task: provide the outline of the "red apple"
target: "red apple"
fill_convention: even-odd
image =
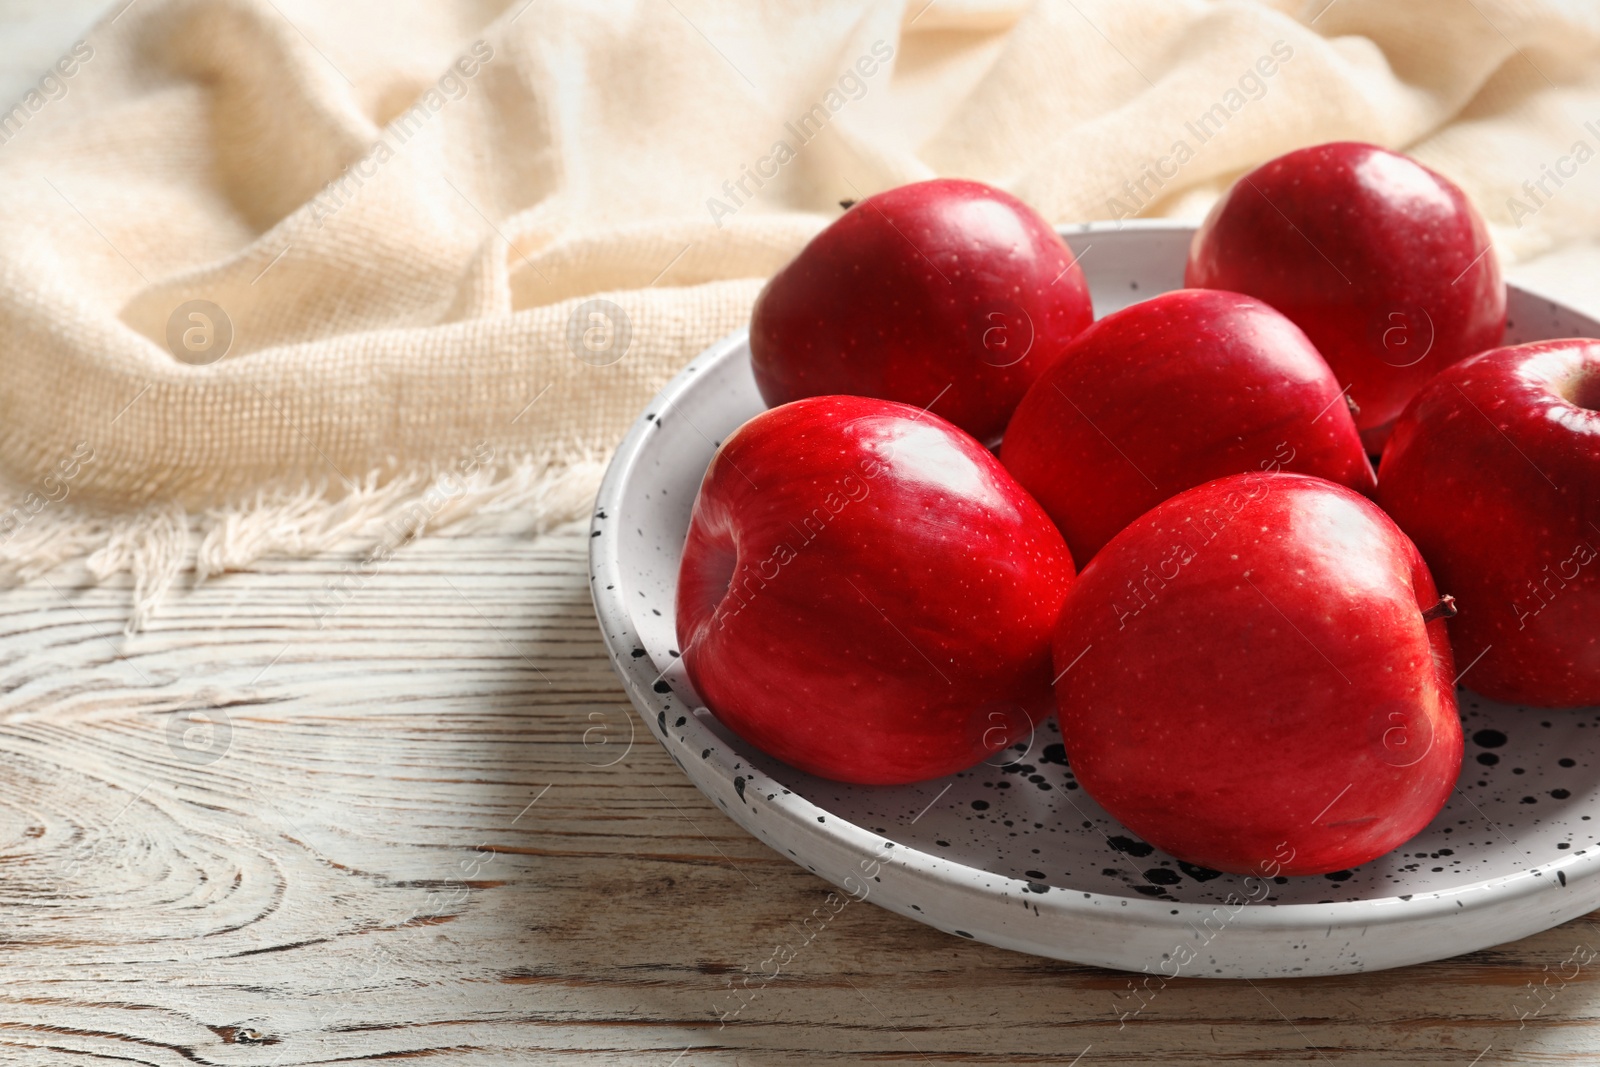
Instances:
[[[1319,874],[1357,866],[1400,845],[1430,823],[1452,791],[1463,752],[1442,603],[1420,553],[1377,505],[1342,486],[1300,474],[1237,474],[1194,488],[1162,504],[1122,531],[1084,568],[1069,590],[1054,644],[1062,733],[1070,764],[1084,790],[1133,832],[1184,861],[1234,873]]]
[[[1047,516],[983,446],[937,416],[900,404],[850,395],[806,399],[766,411],[743,425],[716,452],[695,502],[679,575],[675,623],[686,669],[700,696],[723,723],[764,751],[812,774],[851,783],[912,783],[962,770],[1022,738],[1052,710],[1050,636],[1074,569],[1067,548]]]
[[[1094,319],[1086,283],[1070,248],[1037,213],[1007,193],[977,182],[943,179],[902,186],[861,200],[813,239],[760,293],[753,309],[750,336],[753,369],[760,392],[769,406],[828,393],[863,395],[927,407],[987,443],[997,439],[1024,392],[1064,344]]]
[[[1495,349],[1449,368],[1426,386],[1397,423],[1382,460],[1379,501],[1417,544],[1442,583],[1459,599],[1459,614],[1449,625],[1457,659],[1465,665],[1464,685],[1496,700],[1542,706],[1600,706],[1600,389],[1600,339],[1564,339]]]
[[[1107,316],[1076,337],[1027,393],[1007,429],[1000,454],[1008,469],[1058,523],[1077,562],[1086,563],[1116,533],[1151,508],[1182,491],[1229,474],[1282,469],[1320,476],[1370,495],[1377,483],[1335,376],[1298,327],[1274,309],[1251,297],[1213,290],[1180,290],[1166,293]]]
[[[1216,205],[1194,238],[1185,275],[1186,285],[1237,291],[1260,298],[1284,313],[1305,331],[1359,407],[1357,422],[1373,452],[1379,451],[1389,425],[1419,388],[1440,369],[1501,342],[1506,316],[1505,288],[1485,224],[1461,190],[1448,180],[1407,157],[1373,145],[1337,142],[1295,150],[1243,176]]]

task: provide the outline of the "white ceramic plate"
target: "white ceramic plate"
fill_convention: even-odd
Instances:
[[[813,778],[767,757],[726,729],[699,701],[677,657],[673,610],[677,568],[695,494],[717,442],[763,408],[750,371],[746,335],[740,332],[707,349],[659,394],[621,444],[598,495],[591,539],[592,592],[610,654],[643,720],[699,789],[763,842],[848,892],[955,935],[1049,957],[1161,975],[1252,978],[1356,972],[1439,959],[1529,935],[1600,907],[1600,709],[1550,711],[1501,705],[1461,692],[1467,741],[1459,789],[1432,824],[1401,849],[1348,873],[1276,880],[1263,900],[1263,883],[1188,867],[1132,836],[1080,790],[1064,760],[1054,721],[1041,728],[1031,747],[946,779],[902,787],[854,787]],[[1094,224],[1061,230],[1081,258],[1099,316],[1179,285],[1192,229],[1162,224]],[[1562,336],[1600,336],[1600,323],[1543,297],[1512,286],[1507,343]]]

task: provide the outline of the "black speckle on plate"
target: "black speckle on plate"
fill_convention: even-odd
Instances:
[[[1108,842],[1113,849],[1131,856],[1140,858],[1148,856],[1154,852],[1154,848],[1147,843],[1122,835],[1108,837]]]
[[[1222,876],[1222,872],[1179,860],[1177,865],[1183,873],[1200,882],[1208,881]]]

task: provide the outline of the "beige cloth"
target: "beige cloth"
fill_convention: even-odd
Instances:
[[[25,575],[79,553],[102,575],[130,568],[138,579],[136,625],[190,562],[201,577],[272,552],[313,552],[357,531],[390,539],[486,506],[526,508],[538,526],[584,512],[606,453],[660,385],[704,345],[742,324],[761,281],[838,212],[835,201],[946,173],[1006,186],[1054,221],[1199,212],[1240,170],[1298,145],[1348,137],[1405,148],[1465,186],[1491,221],[1506,257],[1523,257],[1600,227],[1600,7],[1500,0],[1314,0],[1310,3],[943,0],[884,3],[710,0],[402,0],[137,0],[89,33],[0,124],[0,463],[14,489],[0,505],[0,561]]]

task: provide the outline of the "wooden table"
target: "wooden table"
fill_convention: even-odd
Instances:
[[[631,714],[604,653],[587,592],[587,531],[573,526],[536,540],[504,521],[488,531],[436,537],[407,547],[328,610],[325,583],[341,581],[359,552],[265,565],[176,594],[146,633],[124,639],[127,587],[93,588],[68,569],[0,596],[0,920],[4,925],[0,1064],[309,1064],[428,1055],[428,1063],[769,1064],[805,1062],[1139,1064],[1472,1064],[1600,1062],[1596,966],[1561,968],[1577,945],[1600,947],[1593,915],[1512,945],[1428,966],[1362,976],[1269,982],[1173,981],[1137,1008],[1125,975],[1019,955],[950,937],[866,904],[849,906],[726,1027],[715,1012],[732,1004],[729,986],[795,932],[831,887],[752,839],[699,795]]]

